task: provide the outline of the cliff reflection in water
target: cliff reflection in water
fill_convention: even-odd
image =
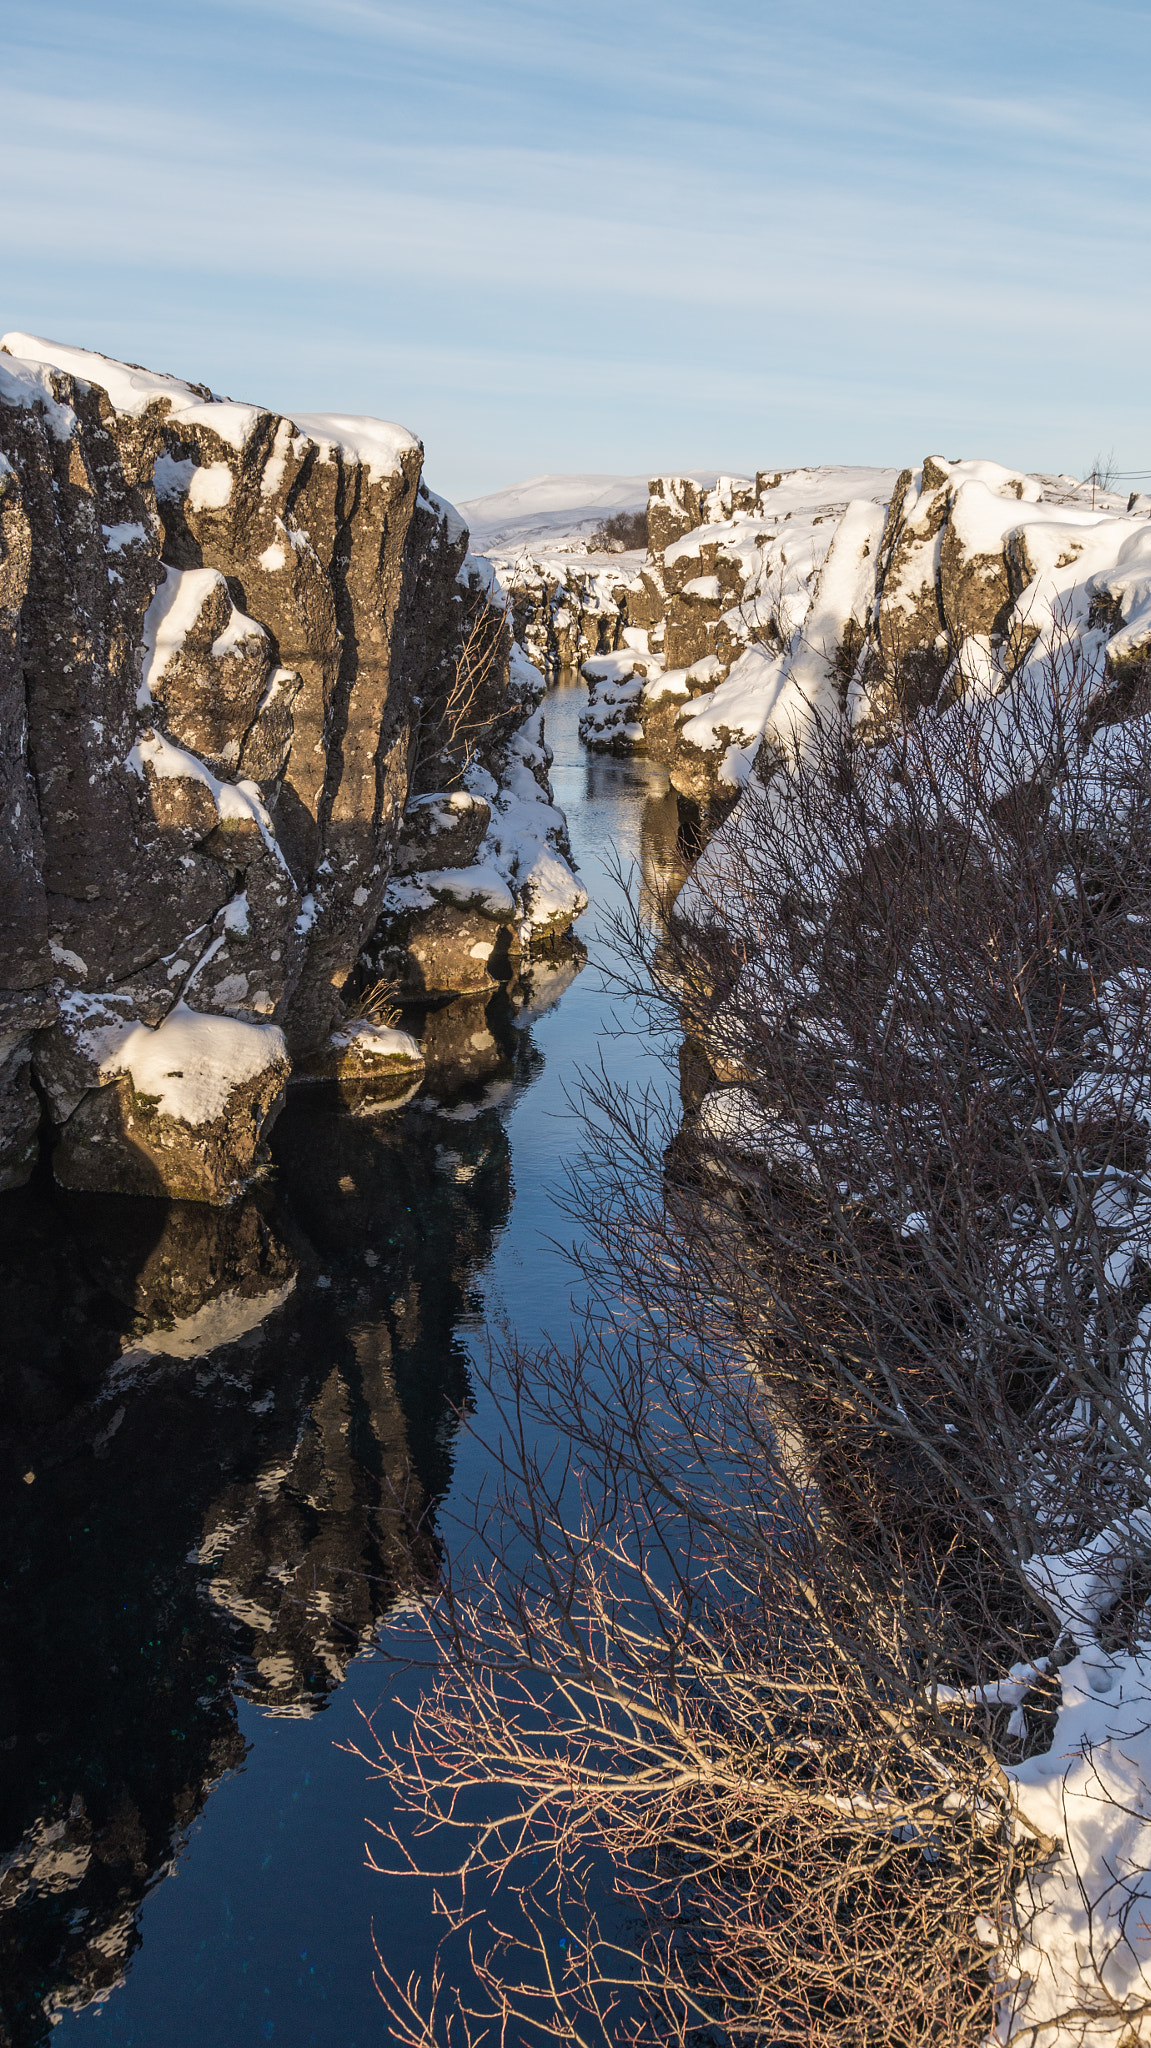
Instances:
[[[213,1785],[244,1758],[236,1695],[278,1714],[314,1714],[395,1602],[419,1596],[436,1572],[435,1507],[450,1481],[457,1416],[468,1400],[467,1361],[456,1327],[477,1305],[472,1289],[510,1207],[510,1160],[499,1103],[539,1068],[524,1010],[499,997],[487,1007],[457,1004],[424,1020],[430,1075],[424,1098],[393,1114],[304,1092],[293,1096],[275,1131],[276,1178],[238,1208],[63,1195],[48,1182],[0,1198],[0,1311],[4,1319],[0,1472],[4,1605],[0,1663],[0,2042],[19,2048],[47,2039],[52,2011],[85,2002],[117,1982],[136,1942],[136,1915],[147,1888],[166,1871]],[[536,976],[535,1007],[552,1002],[576,969],[567,964]]]

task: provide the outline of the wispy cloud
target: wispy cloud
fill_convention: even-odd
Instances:
[[[755,436],[771,432],[774,459],[905,455],[904,435],[996,434],[1004,459],[1078,463],[1088,442],[1130,447],[1151,429],[1151,408],[1123,367],[1142,345],[1151,299],[1144,260],[1151,154],[1135,63],[1121,77],[1082,68],[1082,15],[1061,0],[923,8],[895,0],[864,12],[842,0],[812,0],[804,9],[744,0],[704,17],[684,0],[585,0],[577,15],[549,0],[321,0],[109,0],[98,10],[41,1],[8,39],[0,108],[5,204],[0,223],[11,323],[65,331],[271,400],[400,413],[442,457],[439,474],[461,493],[504,481],[519,468],[641,467],[653,460],[743,459]],[[1091,13],[1135,57],[1151,48],[1145,11],[1103,4]],[[1099,317],[1100,280],[1122,280]]]

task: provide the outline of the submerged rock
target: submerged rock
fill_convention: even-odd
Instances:
[[[332,1035],[327,1047],[294,1070],[292,1084],[334,1084],[343,1096],[371,1096],[381,1101],[406,1100],[424,1076],[425,1060],[416,1040],[407,1032],[362,1017],[350,1021]]]

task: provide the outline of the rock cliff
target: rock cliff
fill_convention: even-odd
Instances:
[[[762,748],[768,763],[814,713],[846,709],[863,732],[894,710],[947,701],[950,693],[1001,688],[1028,660],[1049,658],[1054,635],[1064,635],[1097,670],[1100,693],[1126,702],[1144,672],[1151,632],[1148,598],[1151,544],[1147,499],[1111,494],[1065,476],[1025,475],[991,462],[929,458],[915,471],[824,469],[760,472],[752,479],[720,477],[709,490],[695,477],[663,476],[650,482],[647,559],[597,596],[595,643],[581,662],[591,695],[581,731],[589,747],[609,752],[645,751],[667,765],[673,785],[713,825],[734,802]],[[497,560],[508,590],[533,589],[528,567]],[[534,566],[540,584],[549,587],[550,558],[542,554]]]
[[[517,960],[568,925],[585,900],[565,858],[563,820],[551,805],[538,709],[544,682],[513,644],[489,565],[469,558],[465,523],[421,481],[421,444],[404,429],[371,419],[277,413],[87,352],[12,333],[0,346],[0,1187],[27,1179],[49,1125],[57,1175],[71,1186],[229,1201],[257,1171],[268,1124],[291,1073],[419,1065],[413,1042],[368,1045],[354,1030],[358,995],[379,958],[408,994],[429,992],[416,967],[420,927],[460,894],[434,877],[470,862],[492,869]],[[400,933],[387,885],[408,833],[423,846],[430,797],[442,807],[465,787],[483,827],[476,847],[446,844]],[[434,992],[494,984],[507,965],[494,942],[483,960],[455,931]]]

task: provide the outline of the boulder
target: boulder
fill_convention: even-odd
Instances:
[[[491,819],[491,808],[484,798],[463,788],[417,797],[408,803],[401,820],[399,844],[393,864],[393,874],[407,874],[423,868],[467,868],[474,863]]]
[[[589,686],[589,707],[579,721],[580,738],[591,751],[625,756],[645,750],[644,728],[639,718],[639,705],[646,689],[660,672],[660,663],[655,657],[628,649],[583,663],[582,673]]]
[[[398,997],[409,1000],[491,989],[494,981],[507,979],[520,955],[519,917],[515,900],[497,872],[488,866],[468,869],[430,871],[391,883],[385,896],[383,911],[364,959],[377,975],[394,986]]]
[[[384,1101],[408,1098],[424,1077],[425,1061],[420,1047],[410,1033],[362,1018],[351,1019],[332,1034],[328,1046],[293,1070],[292,1087],[303,1084],[335,1086],[343,1096],[353,1099],[369,1096]]]
[[[200,1014],[179,1003],[160,1026],[99,1027],[112,1039],[98,1062],[99,1085],[85,1095],[61,1128],[53,1162],[56,1177],[65,1187],[139,1195],[169,1194],[186,1200],[222,1203],[234,1199],[251,1181],[263,1159],[263,1144],[291,1068],[280,1029]]]

